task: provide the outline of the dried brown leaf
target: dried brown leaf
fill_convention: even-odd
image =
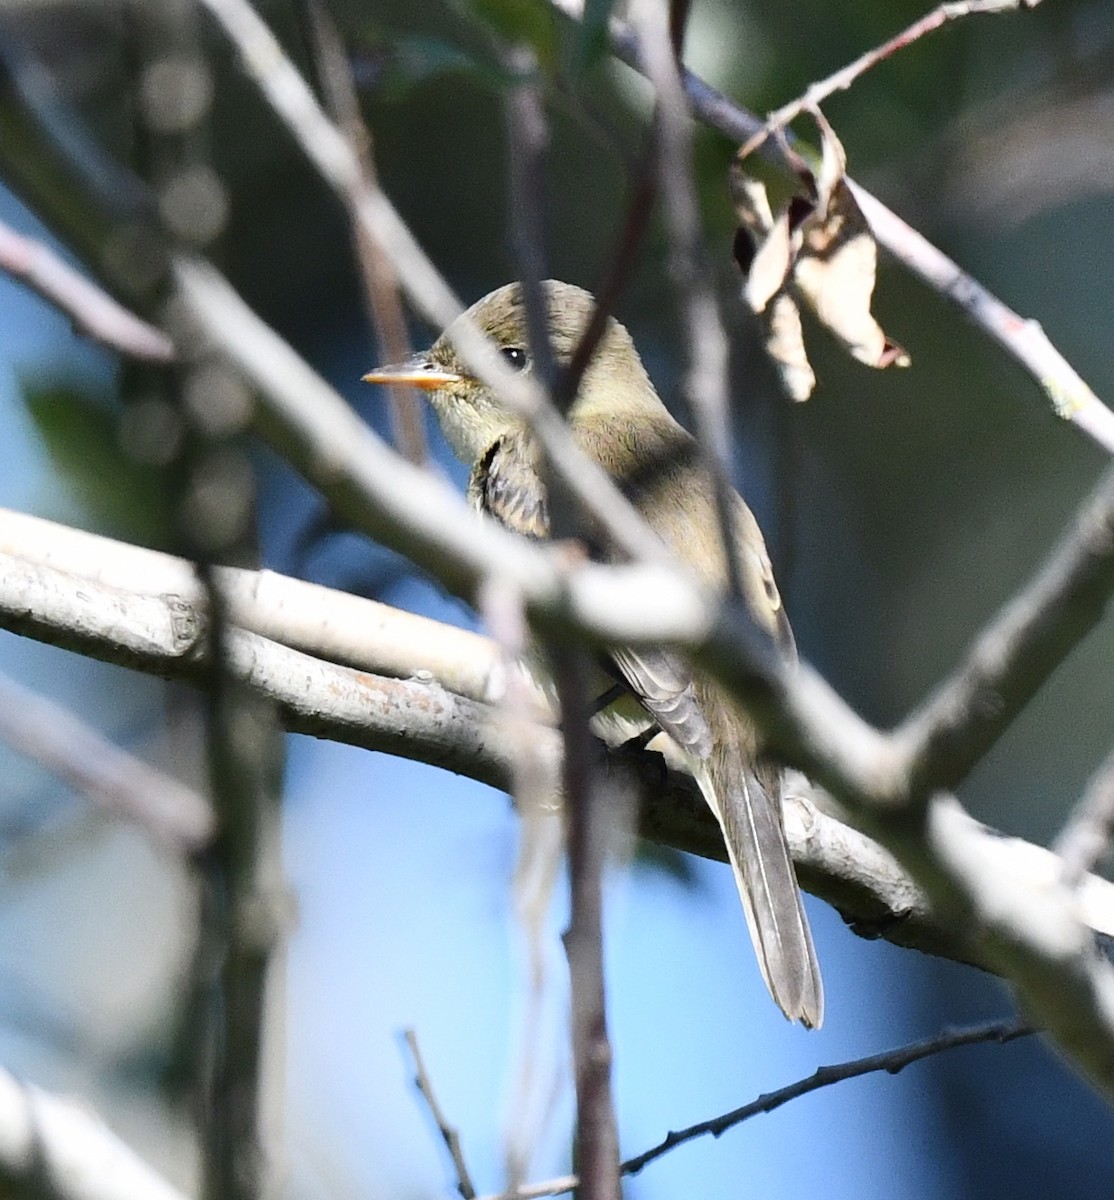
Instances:
[[[741,157],[732,166],[731,185],[740,224],[754,238],[754,250],[748,261],[737,252],[736,257],[747,276],[743,295],[749,307],[762,318],[766,333],[766,346],[792,399],[804,400],[816,382],[805,349],[796,299],[803,301],[857,360],[875,368],[910,365],[905,350],[887,337],[870,312],[876,276],[877,252],[875,240],[846,180],[846,155],[838,138],[819,110],[812,113],[820,132],[822,158],[817,171],[796,153],[791,158],[802,187],[774,216],[764,186],[746,174]]]
[[[784,388],[791,399],[800,402],[807,400],[814,389],[816,380],[805,350],[800,312],[793,297],[783,291],[774,298],[762,316],[767,351],[774,362]]]

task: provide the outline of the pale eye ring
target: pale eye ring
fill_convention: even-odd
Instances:
[[[508,346],[506,347],[501,347],[500,351],[504,359],[513,370],[520,371],[525,369],[529,361],[527,353],[524,348],[515,346]]]

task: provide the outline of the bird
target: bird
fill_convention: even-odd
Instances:
[[[762,976],[774,1001],[788,1019],[816,1029],[824,1019],[823,983],[786,838],[781,805],[783,770],[765,752],[758,730],[741,706],[674,648],[610,648],[607,666],[649,725],[673,740],[720,825]],[[729,577],[712,483],[695,440],[668,411],[651,382],[627,328],[610,316],[566,415],[571,434],[583,453],[600,464],[675,559],[703,585],[723,595]],[[424,391],[456,456],[471,469],[466,498],[476,510],[514,532],[537,540],[550,536],[550,520],[540,448],[526,421],[503,404],[494,390],[474,375],[455,349],[455,322],[429,348],[401,364],[377,368],[363,377],[369,383],[413,385]],[[744,603],[787,663],[796,663],[796,647],[759,525],[740,495],[730,492],[739,585]],[[509,366],[527,375],[534,372],[522,284],[511,282],[478,300],[464,316],[492,340]],[[552,355],[558,364],[568,364],[595,308],[591,293],[568,283],[548,279],[542,285]],[[594,531],[589,552],[602,562],[623,562],[622,551]]]

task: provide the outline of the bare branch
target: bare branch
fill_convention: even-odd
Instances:
[[[415,1083],[426,1104],[449,1153],[457,1175],[457,1190],[464,1200],[472,1200],[477,1195],[466,1164],[457,1128],[449,1124],[439,1104],[418,1043],[416,1032],[409,1028],[404,1031],[404,1037],[413,1059],[415,1072]]]
[[[750,137],[739,152],[739,158],[746,158],[765,142],[769,136],[782,130],[803,112],[816,108],[835,92],[849,89],[860,76],[881,62],[952,21],[979,14],[999,14],[1024,7],[1033,9],[1041,0],[959,0],[942,4],[887,41],[863,54],[853,62],[821,81],[811,84],[800,97],[770,114],[760,130]]]
[[[547,997],[552,993],[551,982],[557,973],[548,925],[554,891],[564,860],[565,841],[550,747],[538,737],[539,693],[525,666],[530,639],[522,597],[494,576],[483,584],[479,606],[485,625],[502,653],[506,684],[496,703],[497,726],[508,746],[511,768],[510,790],[520,824],[512,889],[515,915],[524,936],[526,956],[524,1009],[518,1046],[511,1114],[505,1137],[506,1177],[511,1187],[521,1182],[532,1156],[552,1091],[552,1080],[539,1069]]]
[[[213,830],[213,814],[207,801],[193,789],[114,745],[66,709],[0,674],[0,737],[18,752],[35,760],[82,794],[109,811],[137,823],[162,844],[179,853],[196,850],[207,841]]]
[[[761,1096],[749,1103],[729,1112],[670,1133],[657,1145],[623,1162],[621,1168],[624,1176],[635,1175],[649,1164],[677,1147],[704,1135],[716,1137],[754,1116],[770,1112],[793,1100],[822,1088],[870,1073],[883,1072],[895,1075],[914,1062],[955,1048],[988,1042],[1003,1044],[1034,1033],[1032,1028],[1018,1020],[990,1022],[979,1026],[944,1030],[940,1034],[885,1052],[838,1064],[819,1067],[811,1076]],[[580,1188],[580,1180],[575,1174],[525,1186],[512,1191],[486,1197],[481,1200],[531,1200],[567,1194]]]
[[[0,1067],[0,1179],[7,1194],[15,1194],[16,1185],[26,1186],[33,1195],[46,1194],[54,1200],[186,1200],[185,1196],[126,1146],[85,1103],[57,1096],[20,1081]]]
[[[250,571],[225,575],[239,581],[236,593],[252,600],[244,610],[275,638],[282,638],[284,614],[293,611],[292,640],[302,636],[301,591],[326,612],[332,598],[358,629],[368,606],[370,636],[357,671],[325,663],[248,632],[239,635],[237,660],[244,679],[280,704],[286,728],[425,761],[509,790],[522,763],[519,735],[508,736],[501,711],[451,694],[458,679],[485,679],[497,652],[486,639],[380,605],[262,571],[253,588]],[[0,556],[0,626],[152,673],[188,681],[196,677],[206,652],[204,598],[194,582],[194,595],[141,593],[147,573],[154,584],[173,577],[170,563],[189,569],[182,560],[24,517],[43,545],[55,539],[49,566]],[[982,961],[934,916],[923,892],[880,845],[829,814],[832,802],[800,777],[790,781],[785,811],[787,831],[802,885],[835,906],[856,931],[931,953]],[[720,832],[690,778],[669,771],[664,778],[657,754],[618,751],[611,768],[630,772],[642,800],[641,835],[704,857],[725,858]],[[964,817],[964,834],[1002,872],[1038,891],[1059,883],[1061,859],[1042,848],[1000,834]],[[1076,894],[1079,916],[1092,928],[1114,936],[1114,885],[1090,875]],[[561,750],[554,730],[531,724],[531,769],[539,772],[538,793],[556,779]],[[377,678],[373,672],[398,672],[398,641],[420,657],[420,646],[437,641],[439,649],[415,681]],[[118,571],[117,588],[98,581],[97,559]],[[521,697],[523,710],[545,711],[535,700]]]
[[[661,6],[652,0],[639,0],[631,6],[632,21],[640,31],[644,70],[656,91],[656,162],[665,220],[670,234],[670,272],[679,289],[687,355],[684,394],[692,412],[704,462],[715,489],[716,510],[730,594],[743,595],[729,474],[731,457],[728,385],[728,342],[720,316],[704,251],[696,192],[692,178],[692,146],[691,123],[684,96],[676,45],[682,30],[672,31]]]
[[[164,332],[142,320],[127,309],[96,284],[73,268],[47,245],[18,233],[4,222],[0,222],[0,269],[27,285],[69,317],[77,331],[93,340],[130,358],[160,364],[170,363],[175,358],[175,349],[171,340]]]
[[[549,638],[543,643],[558,699],[563,745],[563,766],[560,791],[565,817],[570,902],[569,924],[563,938],[569,968],[571,1039],[576,1101],[575,1146],[583,1200],[620,1200],[618,1135],[612,1088],[612,1052],[608,1033],[603,952],[603,875],[608,843],[607,799],[596,763],[595,743],[589,728],[589,661],[586,648]],[[544,162],[549,133],[542,102],[535,57],[531,48],[518,45],[505,54],[506,65],[519,77],[507,96],[510,189],[514,211],[514,248],[523,290],[529,340],[547,409],[552,408],[556,374],[545,295]],[[569,499],[567,483],[551,462],[544,463],[552,537],[578,537],[582,523]]]
[[[501,691],[503,667],[496,649],[486,637],[370,600],[272,572],[226,567],[216,569],[231,621],[240,627],[328,660],[399,677],[431,677],[462,696],[485,701]],[[0,509],[0,552],[23,564],[8,580],[13,589],[22,571],[34,566],[53,567],[66,576],[101,584],[112,592],[134,593],[131,634],[142,627],[142,611],[157,612],[167,629],[176,622],[182,638],[175,654],[188,655],[201,647],[206,626],[205,595],[192,564],[174,556],[131,545],[13,511]],[[148,640],[157,640],[159,634],[148,632]],[[157,599],[153,608],[146,599]]]
[[[303,0],[318,76],[336,125],[347,137],[360,169],[364,186],[371,194],[380,191],[375,167],[371,134],[362,117],[349,60],[331,15],[320,0]],[[377,240],[371,237],[349,205],[349,216],[369,313],[378,341],[390,362],[401,363],[408,358],[411,348],[395,269]],[[388,393],[394,443],[409,461],[420,464],[428,460],[423,407],[415,389],[388,387]]]
[[[1069,886],[1076,886],[1091,872],[1095,870],[1109,851],[1114,831],[1114,754],[1109,754],[1092,778],[1085,792],[1056,841],[1053,849],[1062,857],[1064,882]]]
[[[679,1146],[704,1135],[718,1137],[729,1129],[757,1115],[768,1113],[795,1099],[825,1087],[868,1074],[879,1072],[895,1075],[913,1063],[955,1048],[988,1042],[1003,1044],[1034,1033],[1031,1026],[1017,1019],[992,1022],[972,1027],[944,1030],[939,1034],[892,1050],[837,1064],[819,1067],[811,1076],[761,1096],[749,1103],[727,1113],[668,1134],[660,1143],[623,1163],[623,1174],[635,1175],[651,1162]]]
[[[563,794],[565,801],[570,890],[570,919],[563,939],[569,964],[573,1059],[577,1105],[575,1155],[583,1200],[620,1200],[619,1145],[612,1089],[612,1050],[607,1028],[603,952],[603,874],[609,840],[608,799],[595,766],[595,750],[588,723],[588,655],[584,647],[553,644],[546,646],[560,702],[564,747]]]

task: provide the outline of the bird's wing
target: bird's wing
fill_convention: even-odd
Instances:
[[[468,499],[476,507],[513,531],[531,538],[542,539],[548,537],[550,524],[544,485],[539,470],[536,446],[522,436],[511,434],[499,438],[478,460],[472,471],[468,488]]]
[[[611,651],[611,657],[624,682],[665,732],[670,735],[683,751],[704,759],[712,752],[712,734],[695,696],[691,669],[683,657],[675,652],[659,648],[623,649]],[[468,497],[475,506],[511,530],[533,538],[546,538],[549,533],[549,519],[544,485],[540,475],[536,447],[530,440],[514,433],[498,439],[476,463],[469,482]]]
[[[683,751],[700,759],[706,758],[712,751],[712,734],[706,718],[696,698],[691,671],[687,662],[678,653],[658,648],[621,648],[611,651],[612,659],[624,680],[657,723]]]

